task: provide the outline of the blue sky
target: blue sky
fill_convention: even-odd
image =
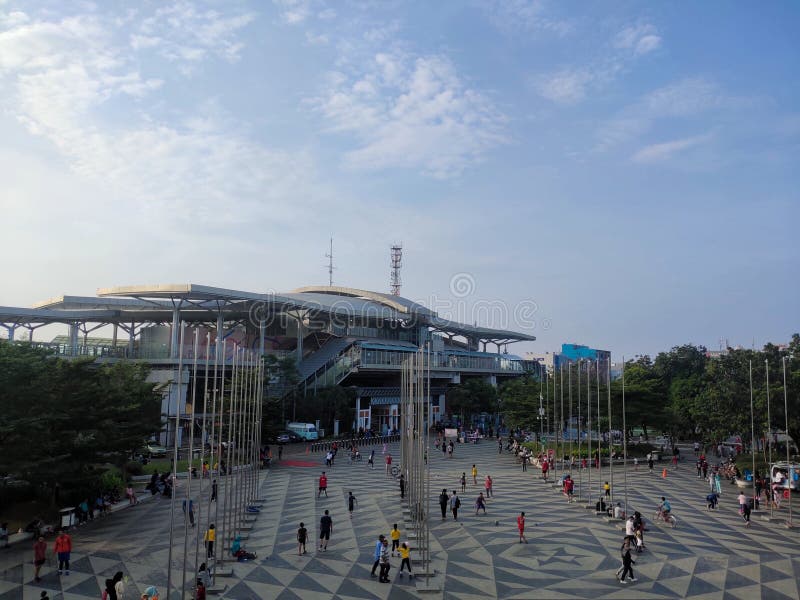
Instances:
[[[800,254],[797,245],[800,121],[798,78],[800,10],[795,3],[568,3],[522,0],[445,2],[282,0],[267,2],[0,2],[0,206],[3,223],[0,304],[25,306],[58,294],[93,294],[98,286],[189,281],[239,289],[280,291],[327,281],[325,251],[334,237],[335,284],[387,291],[390,243],[404,242],[403,294],[454,318],[533,333],[540,342],[518,349],[552,350],[564,342],[584,343],[630,356],[688,342],[717,347],[721,337],[745,346],[785,340],[798,329]]]

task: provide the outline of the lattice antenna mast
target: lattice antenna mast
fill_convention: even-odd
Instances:
[[[333,261],[333,241],[331,237],[330,242],[330,252],[325,254],[325,257],[329,259],[327,267],[329,276],[329,286],[333,287],[333,272],[335,268]]]
[[[391,294],[399,297],[402,283],[400,274],[400,270],[402,266],[402,243],[391,246],[391,259],[390,286]]]

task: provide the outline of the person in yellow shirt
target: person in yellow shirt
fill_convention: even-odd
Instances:
[[[610,485],[608,481],[606,481],[603,486],[604,492],[604,494],[606,497],[610,497],[610,489],[611,491]]]
[[[414,576],[411,569],[409,556],[410,552],[410,548],[407,542],[403,542],[399,548],[399,554],[402,560],[401,562],[400,573],[402,576],[404,567],[407,567],[409,572],[409,576],[412,577]]]
[[[478,472],[477,468],[475,464],[473,464],[472,467],[472,474],[474,485],[477,485],[477,478]]]
[[[401,534],[398,528],[397,524],[394,524],[392,529],[390,535],[392,542],[391,552],[391,556],[393,556],[396,549],[399,551],[399,545],[400,545],[399,541]]]
[[[214,545],[216,533],[215,526],[214,524],[210,524],[208,529],[205,534],[204,539],[207,551],[207,558],[214,558]]]

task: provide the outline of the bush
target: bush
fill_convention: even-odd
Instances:
[[[144,470],[142,463],[138,461],[130,461],[125,464],[123,469],[125,474],[129,476],[139,476],[143,474]]]
[[[115,470],[108,470],[102,474],[99,482],[102,490],[106,492],[121,492],[125,484],[119,472]]]

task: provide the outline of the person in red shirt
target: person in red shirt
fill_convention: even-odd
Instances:
[[[69,576],[69,567],[70,555],[72,548],[71,537],[67,534],[65,530],[61,530],[54,544],[54,553],[57,553],[59,564],[59,575],[64,574]]]
[[[523,543],[523,541],[528,544],[528,542],[524,535],[525,523],[525,513],[521,512],[517,518],[517,522],[519,533],[519,543]]]
[[[323,471],[319,479],[318,499],[324,491],[325,494],[328,498],[327,489],[327,478],[325,472]]]
[[[385,458],[386,470],[386,472],[387,476],[391,475],[391,472],[392,458],[390,454],[387,454]]]
[[[542,464],[542,477],[546,482],[549,466],[549,460],[545,459]]]
[[[34,552],[34,558],[35,574],[34,581],[38,583],[40,579],[39,575],[41,567],[45,563],[46,557],[47,545],[43,537],[40,536],[33,546]]]

